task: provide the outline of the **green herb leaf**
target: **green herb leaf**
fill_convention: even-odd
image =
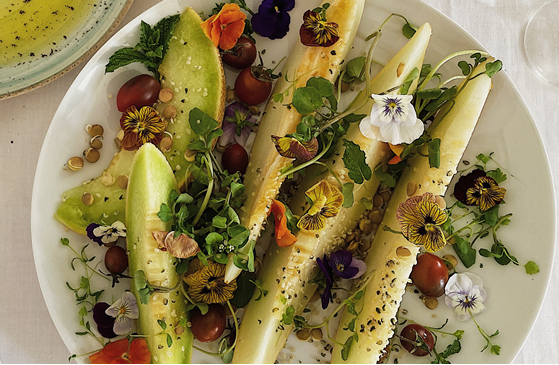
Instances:
[[[413,26],[411,23],[407,22],[406,23],[402,28],[402,33],[407,39],[411,39],[415,34],[417,30],[417,27]]]
[[[256,279],[258,280],[251,280],[251,281],[260,292],[259,296],[254,300],[257,301],[261,300],[262,297],[266,297],[267,293],[268,295],[268,290],[266,290],[262,287],[263,283],[264,282],[260,279]]]
[[[349,171],[348,175],[354,182],[358,184],[362,184],[366,180],[370,180],[372,176],[372,172],[370,167],[366,162],[366,158],[365,153],[361,150],[360,146],[351,141],[344,139],[342,144],[346,147],[342,158],[345,166]]]
[[[205,242],[210,245],[217,245],[222,242],[223,242],[224,239],[222,235],[218,233],[214,232],[212,232],[208,234],[205,239]]]
[[[121,67],[137,62],[139,62],[145,65],[151,71],[158,68],[159,65],[143,53],[134,49],[134,48],[127,47],[118,50],[112,55],[110,56],[109,61],[105,67],[105,72],[107,73],[112,72]]]
[[[500,60],[496,60],[496,61],[489,63],[486,64],[485,73],[488,77],[492,77],[495,73],[499,72],[502,68],[502,63]]]
[[[293,306],[288,306],[285,311],[286,312],[282,314],[281,324],[282,323],[286,325],[290,325],[293,323],[294,313],[295,315],[295,310]]]
[[[414,80],[418,78],[420,74],[418,69],[419,68],[415,67],[406,78],[404,82],[400,88],[400,94],[404,95],[407,94]]]
[[[212,226],[219,229],[226,229],[227,227],[227,218],[225,217],[218,216],[214,216],[212,220]]]
[[[69,246],[69,239],[67,238],[61,238],[61,244],[67,246]]]
[[[207,134],[219,126],[219,123],[213,119],[213,118],[206,114],[201,110],[196,107],[190,111],[189,116],[189,124],[192,130],[196,134],[201,135],[205,135]]]
[[[166,330],[167,326],[166,322],[162,320],[158,319],[157,322],[164,332]]]
[[[343,118],[344,120],[350,123],[354,123],[359,122],[367,115],[365,114],[355,114],[353,113],[348,115]]]
[[[346,66],[344,74],[342,80],[345,82],[350,83],[358,79],[361,81],[365,81],[365,74],[362,75],[362,71],[364,67],[366,61],[366,57],[358,57],[349,61]]]
[[[314,112],[318,109],[323,105],[322,97],[320,93],[316,88],[312,87],[301,87],[296,89],[293,95],[293,105],[297,110],[301,114],[309,114]]]
[[[476,258],[476,250],[472,248],[470,242],[466,240],[459,236],[454,236],[455,244],[452,246],[455,251],[462,262],[466,268],[468,268],[475,264]]]
[[[488,171],[487,170],[486,175],[494,179],[497,184],[501,184],[503,182],[507,179],[507,175],[502,172],[500,168],[496,168],[498,169]]]
[[[365,208],[365,209],[369,210],[373,208],[374,206],[372,200],[368,198],[364,197],[363,196],[360,200],[360,202]]]
[[[536,274],[540,272],[539,266],[533,261],[528,261],[524,266],[527,274],[532,275]]]
[[[204,151],[207,147],[206,142],[202,140],[196,140],[188,145],[187,147],[189,150],[198,151]]]
[[[243,244],[246,240],[250,234],[250,232],[249,230],[245,228],[246,229],[242,232],[232,237],[228,242],[231,245],[235,247],[237,247]]]
[[[306,86],[309,87],[315,88],[319,93],[322,97],[327,98],[332,95],[333,95],[333,85],[330,81],[325,79],[326,78],[318,77],[312,77],[307,81]]]
[[[354,183],[344,183],[342,187],[343,203],[342,207],[349,208],[354,204],[353,188],[354,190]]]
[[[471,72],[472,66],[472,65],[465,61],[460,61],[458,64],[458,65],[461,70],[463,75],[466,76]]]
[[[351,350],[352,343],[353,344],[354,337],[352,334],[346,341],[343,346],[341,353],[342,360],[347,361],[349,355],[349,351]]]
[[[429,158],[429,163],[431,168],[439,168],[440,166],[440,147],[441,141],[439,138],[435,138],[429,142],[428,150]]]
[[[374,174],[377,179],[379,179],[380,182],[389,187],[395,187],[396,183],[396,179],[391,175],[383,170],[383,166],[381,165],[375,169]]]
[[[172,338],[169,333],[168,335],[167,333],[167,335],[166,339],[167,345],[169,348],[172,346],[173,342]]]
[[[244,308],[250,301],[253,295],[257,285],[254,284],[254,280],[256,280],[256,274],[244,271],[236,278],[237,289],[233,292],[233,297],[230,301],[233,306],[237,308]]]
[[[427,89],[419,91],[416,94],[417,97],[422,99],[429,100],[437,99],[444,92],[439,88],[430,88],[432,89]]]

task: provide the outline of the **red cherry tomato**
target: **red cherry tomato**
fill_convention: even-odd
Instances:
[[[119,111],[123,112],[130,106],[135,105],[137,109],[139,109],[144,106],[152,106],[157,101],[160,88],[159,82],[153,77],[147,74],[143,74],[133,78],[124,84],[120,89],[117,95],[117,107]]]
[[[410,277],[413,283],[422,294],[429,297],[439,297],[443,295],[445,291],[444,290],[449,277],[448,269],[442,259],[437,256],[430,253],[425,253],[418,257],[417,263],[413,268]]]
[[[260,66],[246,67],[237,77],[235,83],[235,92],[241,101],[249,105],[258,105],[264,102],[270,94],[272,89],[272,85],[271,78],[266,78],[265,71],[262,71]],[[263,81],[268,79],[270,81]]]
[[[430,353],[419,346],[421,346],[421,341],[416,337],[418,336],[423,340],[430,350],[432,350],[434,346],[434,338],[430,331],[429,331],[424,327],[418,324],[410,324],[403,329],[401,333],[400,344],[411,354],[415,356],[425,356]]]
[[[128,266],[128,259],[126,251],[122,247],[118,246],[113,246],[106,251],[104,260],[105,266],[111,274],[120,274],[125,271]]]
[[[190,320],[192,333],[197,340],[201,342],[210,342],[214,341],[220,337],[224,331],[226,324],[226,315],[223,306],[219,304],[210,304],[208,311],[205,315],[202,315],[198,307],[193,309]]]
[[[239,144],[233,144],[225,149],[222,158],[222,164],[224,168],[231,174],[238,172],[244,174],[248,165],[248,154],[244,148]]]
[[[245,37],[240,37],[236,45],[232,49],[227,52],[223,54],[222,59],[224,63],[234,68],[239,69],[243,69],[252,65],[256,58],[257,54],[256,46],[253,41]]]

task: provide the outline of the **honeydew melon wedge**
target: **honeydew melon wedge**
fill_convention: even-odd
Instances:
[[[224,111],[226,86],[224,73],[218,48],[213,43],[204,33],[200,26],[202,20],[193,8],[187,8],[181,15],[181,19],[176,25],[173,32],[173,36],[169,43],[169,48],[159,69],[161,76],[161,88],[169,88],[175,93],[171,102],[158,104],[156,109],[161,113],[169,106],[175,107],[178,115],[169,122],[167,130],[173,137],[172,149],[164,154],[175,172],[179,186],[185,185],[188,178],[187,174],[188,168],[192,161],[187,160],[184,155],[189,144],[199,138],[191,130],[189,123],[189,114],[191,109],[197,107],[205,113],[221,123]]]
[[[363,197],[372,197],[379,186],[379,181],[374,177],[353,189],[356,203],[350,208],[342,208],[338,215],[327,220],[325,229],[318,231],[301,230],[297,235],[297,242],[290,247],[280,248],[274,245],[269,248],[263,263],[259,278],[263,282],[262,287],[269,291],[266,296],[256,302],[256,295],[246,307],[238,335],[238,340],[233,359],[233,363],[274,363],[294,326],[281,323],[282,316],[289,306],[293,306],[296,315],[300,315],[317,288],[316,284],[308,283],[318,272],[315,258],[333,251],[342,244],[347,232],[355,226],[365,210],[364,206],[358,202]],[[418,30],[416,34],[394,57],[371,82],[370,87],[373,93],[379,93],[401,84],[412,70],[416,67],[420,70],[431,33],[430,24],[426,24]],[[391,157],[387,144],[379,141],[373,141],[362,136],[358,128],[354,127],[348,131],[346,138],[357,143],[366,154],[366,161],[372,168]],[[314,172],[308,171],[305,179],[292,199],[291,210],[302,216],[308,207],[305,203],[305,191],[320,180]],[[339,176],[343,183],[351,182],[341,158],[337,157],[327,162]],[[338,186],[337,181],[329,174],[325,179]],[[368,104],[361,112],[369,113],[371,108]],[[415,88],[415,84],[410,89],[411,93]]]
[[[239,214],[241,224],[250,230],[249,242],[255,242],[258,238],[270,209],[271,199],[275,198],[285,178],[280,178],[280,171],[292,163],[292,159],[285,158],[276,153],[274,145],[271,139],[271,135],[280,136],[295,132],[302,116],[290,105],[293,93],[291,92],[282,102],[269,101],[267,105],[251,152],[244,182],[248,196]],[[337,23],[340,39],[330,47],[307,47],[298,41],[288,58],[282,72],[290,81],[280,78],[276,83],[273,93],[281,93],[292,85],[291,81],[295,80],[295,88],[305,86],[307,81],[313,77],[322,77],[332,82],[337,78],[341,65],[350,49],[357,30],[364,6],[364,0],[325,0],[324,3],[331,3],[326,12],[328,21]],[[240,274],[241,269],[235,266],[231,257],[226,270],[225,281],[230,282]],[[239,253],[246,254],[252,247],[248,243]]]
[[[484,74],[469,82],[463,91],[458,95],[452,108],[441,110],[434,122],[430,135],[433,139],[440,138],[440,168],[431,168],[427,158],[417,155],[409,161],[409,166],[403,173],[397,184],[386,209],[383,220],[378,229],[366,259],[368,271],[372,277],[367,286],[363,297],[357,307],[362,309],[354,327],[358,332],[359,340],[353,342],[346,360],[342,359],[342,347],[335,343],[332,355],[332,363],[376,363],[393,334],[395,319],[413,266],[420,247],[408,242],[402,235],[384,231],[384,227],[399,229],[396,213],[399,204],[408,200],[407,189],[409,183],[417,184],[417,191],[412,195],[422,195],[429,192],[435,195],[444,195],[474,130],[491,87],[491,79]],[[343,343],[354,334],[347,329],[347,325],[353,317],[345,310],[338,329],[336,341]],[[474,70],[474,75],[485,70],[485,63]],[[364,327],[364,333],[358,330]]]
[[[136,153],[131,170],[126,202],[127,246],[128,250],[130,276],[134,277],[139,270],[143,271],[147,282],[154,285],[172,288],[181,280],[175,269],[178,260],[167,252],[158,250],[158,244],[152,235],[152,231],[170,231],[170,224],[164,222],[157,216],[162,203],[170,204],[169,195],[173,189],[177,190],[178,186],[172,170],[163,154],[153,144],[145,144]],[[187,320],[185,299],[178,288],[169,293],[155,293],[150,296],[148,304],[141,303],[136,286],[132,285],[131,291],[136,296],[140,315],[138,333],[145,336],[154,363],[187,363],[191,360],[193,336],[188,326],[177,328],[181,319]],[[157,321],[163,321],[166,325],[165,332]],[[167,333],[173,341],[170,347],[168,343]]]
[[[161,114],[168,105],[175,106],[178,115],[170,121],[167,130],[173,137],[173,146],[166,156],[175,173],[180,186],[186,183],[188,178],[187,173],[190,162],[185,159],[188,144],[198,137],[191,130],[188,121],[190,110],[197,107],[218,121],[222,120],[224,109],[225,89],[225,78],[218,50],[206,36],[200,26],[202,21],[197,13],[191,8],[187,8],[181,15],[180,20],[175,26],[168,50],[159,69],[162,88],[170,87],[175,95],[170,102],[157,104],[157,109]],[[87,226],[91,223],[109,225],[118,220],[123,222],[125,205],[124,199],[125,191],[115,181],[121,175],[128,177],[134,152],[122,150],[116,154],[107,170],[99,177],[63,193],[63,199],[55,214],[57,220],[72,230],[85,235]],[[86,205],[81,201],[84,193],[91,193],[95,199],[92,205]]]

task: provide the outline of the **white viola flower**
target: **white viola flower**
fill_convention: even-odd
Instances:
[[[100,238],[102,244],[106,244],[114,242],[120,237],[126,237],[126,228],[124,224],[120,221],[115,221],[112,225],[108,226],[99,226],[93,229],[93,236]]]
[[[484,302],[487,296],[486,292],[483,288],[483,282],[481,278],[474,274],[465,272],[453,275],[449,279],[445,287],[445,302],[447,306],[454,310],[456,317],[461,321],[466,321],[470,319],[470,317],[478,314],[482,312],[486,309]]]
[[[424,125],[422,121],[418,119],[414,108],[411,102],[413,97],[410,95],[380,95],[372,94],[371,97],[375,100],[370,115],[362,119],[359,126],[362,134],[367,138],[379,140],[395,145],[403,143],[410,143],[422,135],[424,129]]]
[[[133,328],[133,320],[139,318],[139,312],[135,296],[130,292],[128,291],[123,294],[123,296],[112,305],[106,309],[105,313],[110,316],[115,318],[115,322],[113,328],[114,333],[118,335],[127,335]]]

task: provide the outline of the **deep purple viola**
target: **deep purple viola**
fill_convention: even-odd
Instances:
[[[346,250],[339,250],[331,254],[328,264],[332,269],[334,274],[341,278],[346,279],[352,279],[360,277],[366,270],[366,264],[361,260],[354,258],[350,252]]]
[[[323,259],[317,258],[318,265],[325,277],[325,287],[321,298],[322,302],[322,308],[325,309],[328,307],[329,303],[333,302],[331,290],[332,290],[333,282],[330,271],[331,271],[328,262],[326,255],[324,254]]]
[[[253,117],[253,115],[245,105],[239,102],[234,102],[225,109],[225,114],[222,127],[223,131],[223,135],[219,139],[219,144],[222,146],[226,146],[233,143],[237,143],[244,146],[249,136],[256,121]]]
[[[287,12],[293,9],[295,5],[295,0],[263,0],[256,14],[254,14],[251,21],[253,29],[262,36],[272,39],[276,39],[283,38],[289,30],[290,20],[290,16]]]
[[[112,317],[104,312],[111,306],[107,303],[103,302],[97,302],[93,308],[93,318],[97,326],[98,332],[104,337],[110,339],[118,336],[114,333],[113,328],[116,319]]]

